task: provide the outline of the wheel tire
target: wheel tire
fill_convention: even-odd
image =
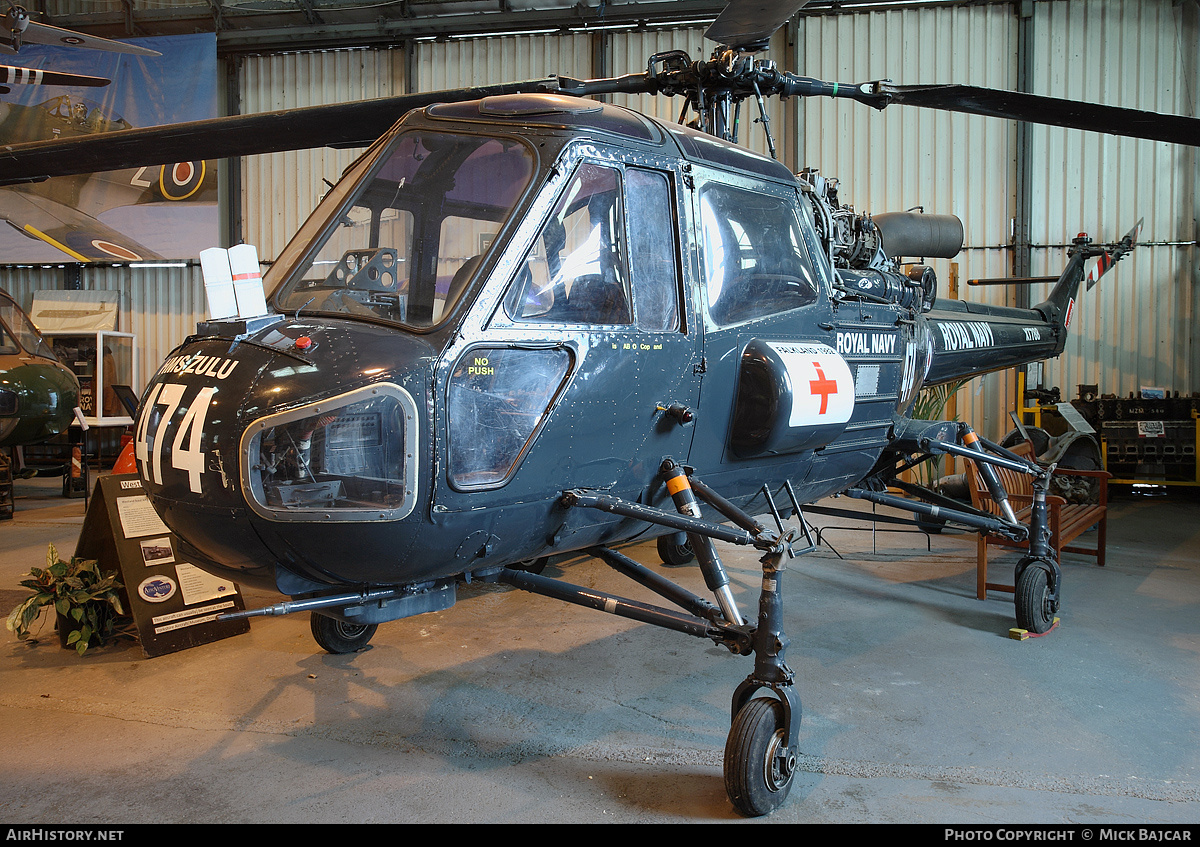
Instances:
[[[1015,591],[1015,608],[1018,627],[1027,631],[1040,634],[1048,631],[1053,623],[1053,611],[1051,607],[1051,595],[1047,570],[1031,564],[1021,574],[1017,581]]]
[[[360,625],[352,624],[314,612],[310,616],[310,625],[313,636],[319,646],[326,651],[333,654],[344,654],[358,651],[366,647],[378,628],[378,624]]]
[[[781,763],[774,753],[786,742],[783,705],[777,699],[757,698],[747,703],[737,714],[732,724],[724,753],[724,770],[726,790],[732,804],[739,813],[753,817],[767,815],[782,804],[790,791],[796,769],[793,750],[787,763]]]
[[[690,543],[682,533],[659,536],[656,541],[658,553],[661,559],[666,565],[679,566],[690,564],[694,559],[695,555]],[[680,535],[685,539],[682,544],[675,541]]]

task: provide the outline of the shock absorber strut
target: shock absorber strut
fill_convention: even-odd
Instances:
[[[718,604],[727,621],[734,625],[740,625],[744,623],[729,586],[729,579],[711,538],[695,532],[688,532],[687,536],[696,557],[707,586],[714,594]],[[679,513],[694,518],[701,518],[700,506],[684,468],[669,460],[663,464],[663,474],[667,488]]]
[[[1016,516],[1005,490],[993,465],[985,461],[976,461],[975,465],[988,490],[991,497],[1001,510],[1003,515],[1009,522],[1014,524],[1018,523]],[[964,423],[960,425],[960,438],[963,446],[979,454],[984,452],[978,436],[970,426]]]

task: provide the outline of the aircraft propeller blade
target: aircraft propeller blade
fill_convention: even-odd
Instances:
[[[104,78],[63,72],[43,70],[5,65],[0,65],[0,85],[24,84],[31,85],[55,85],[100,87],[109,85],[111,80]]]
[[[954,84],[940,85],[893,85],[887,82],[873,84],[883,105],[897,104],[983,115],[1193,146],[1200,146],[1200,119],[1090,103],[1025,93]]]

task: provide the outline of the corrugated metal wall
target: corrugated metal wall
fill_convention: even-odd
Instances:
[[[404,53],[401,49],[358,49],[246,57],[240,72],[241,112],[246,114],[299,107],[394,96],[405,92]],[[326,181],[333,183],[361,151],[318,148],[243,158],[242,228],[244,242],[257,246],[262,261],[274,259],[328,188]]]
[[[1034,273],[1050,273],[1065,261],[1064,245],[1081,230],[1101,241],[1115,240],[1144,218],[1139,241],[1146,242],[1080,299],[1080,314],[1063,357],[1048,368],[1052,382],[1073,398],[1078,384],[1098,384],[1101,392],[1125,395],[1146,384],[1186,392],[1200,390],[1200,357],[1195,338],[1200,291],[1200,253],[1197,249],[1200,175],[1196,148],[1047,127],[1033,129],[1034,192],[1032,230]],[[1087,3],[1053,2],[1034,5],[1034,93],[1063,97],[1063,91],[1081,99],[1172,114],[1200,115],[1199,71],[1200,34],[1195,3],[1135,0],[1093,0]]]
[[[559,35],[527,35],[471,39],[454,39],[444,42],[422,41],[415,44],[415,90],[427,91],[480,85],[498,82],[538,79],[554,74],[587,78],[593,75],[592,35],[572,33]]]

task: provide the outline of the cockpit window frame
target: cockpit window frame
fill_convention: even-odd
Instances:
[[[680,234],[686,226],[682,213],[683,199],[677,171],[679,160],[628,149],[611,150],[588,139],[584,139],[564,149],[555,167],[560,176],[554,195],[547,200],[545,210],[536,223],[530,242],[522,245],[502,289],[503,294],[487,323],[494,328],[548,332],[613,331],[623,333],[653,333],[688,334],[692,322],[687,293],[689,289],[686,248],[680,241]],[[522,319],[512,316],[510,300],[518,284],[524,261],[581,169],[586,166],[609,168],[616,172],[621,209],[622,273],[625,277],[631,312],[629,321],[618,323],[578,320]],[[630,169],[655,174],[664,178],[670,201],[664,215],[672,232],[671,259],[674,271],[674,325],[668,329],[649,328],[642,324],[638,282],[635,278],[635,239],[631,230],[628,177]]]
[[[420,416],[416,401],[406,389],[396,383],[378,382],[261,417],[244,429],[239,440],[240,483],[246,502],[254,513],[269,520],[283,522],[311,521],[319,518],[331,522],[359,522],[402,519],[410,515],[417,504],[420,467]],[[253,454],[259,437],[268,430],[323,414],[332,414],[356,404],[377,399],[389,400],[394,403],[402,416],[402,444],[404,497],[399,505],[389,509],[385,507],[333,508],[318,506],[282,508],[268,504],[260,479],[256,475],[260,463]]]
[[[49,344],[14,298],[4,292],[0,292],[0,325],[3,336],[10,339],[17,350],[11,352],[0,347],[0,355],[18,355],[35,356],[57,360],[56,356]]]
[[[497,232],[470,275],[475,280],[495,262],[496,251],[493,245],[504,243],[514,227],[522,221],[531,198],[536,196],[544,180],[544,163],[537,147],[530,139],[508,132],[486,132],[455,127],[434,127],[419,125],[399,125],[343,171],[343,175],[289,242],[264,276],[264,285],[270,293],[269,300],[277,312],[319,315],[377,323],[417,334],[427,334],[441,330],[459,314],[468,297],[460,296],[445,305],[440,315],[428,325],[395,321],[379,316],[316,309],[304,306],[298,309],[281,305],[279,298],[297,273],[305,273],[354,204],[359,186],[374,179],[407,134],[434,134],[497,141],[522,147],[530,160],[529,178],[504,218],[498,221]],[[319,214],[326,203],[325,214]]]

